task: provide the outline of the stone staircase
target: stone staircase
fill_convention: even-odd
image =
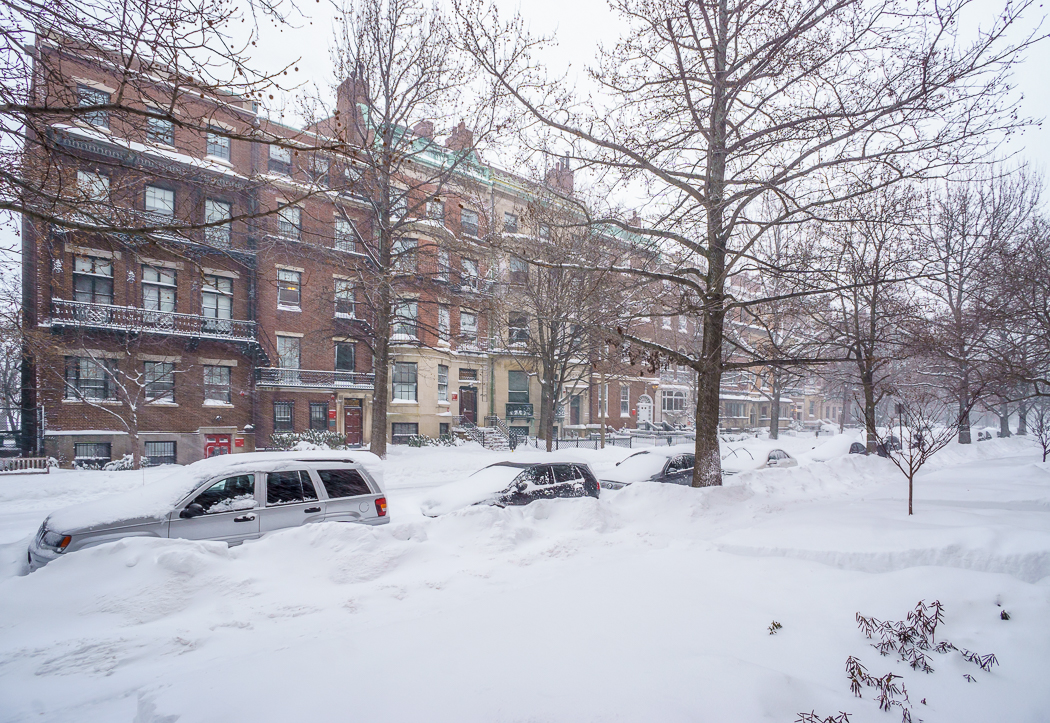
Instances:
[[[479,427],[473,423],[461,417],[455,417],[453,431],[460,438],[478,442],[487,449],[498,451],[510,451],[509,438],[500,428],[491,426]]]

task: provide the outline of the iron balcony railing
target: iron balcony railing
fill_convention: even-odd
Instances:
[[[516,419],[531,419],[533,416],[533,404],[529,403],[508,403],[506,406],[506,418],[511,420]]]
[[[270,368],[255,368],[255,375],[257,386],[299,387],[370,390],[374,389],[374,374],[336,370],[313,370],[312,369]]]
[[[51,325],[58,326],[87,327],[120,331],[139,331],[177,336],[237,341],[254,341],[256,337],[256,325],[254,321],[211,318],[195,315],[122,306],[54,299],[52,303]]]

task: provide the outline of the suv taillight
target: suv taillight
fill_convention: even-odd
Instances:
[[[387,505],[385,497],[380,497],[375,500],[376,509],[378,516],[386,516],[387,512]]]

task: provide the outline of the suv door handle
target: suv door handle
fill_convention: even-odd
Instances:
[[[234,518],[233,522],[245,522],[252,521],[256,519],[254,515],[245,515],[245,516]]]
[[[321,511],[321,507],[312,507],[304,509],[304,513],[314,513],[319,512]]]

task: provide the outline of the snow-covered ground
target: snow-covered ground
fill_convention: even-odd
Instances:
[[[916,483],[916,516],[906,516],[906,482],[885,459],[843,455],[853,437],[799,437],[743,442],[757,459],[778,446],[799,458],[800,467],[743,473],[710,490],[644,483],[591,498],[537,502],[521,509],[472,508],[437,519],[424,518],[418,510],[429,489],[509,456],[475,447],[392,450],[385,472],[392,523],[379,529],[329,523],[285,531],[230,549],[215,543],[131,540],[72,554],[30,575],[24,575],[25,545],[45,514],[59,507],[146,484],[167,471],[75,473],[0,478],[0,720],[155,723],[231,721],[661,721],[795,721],[800,712],[849,713],[852,723],[900,721],[900,712],[881,712],[867,688],[861,700],[851,695],[843,664],[853,654],[875,675],[900,674],[910,697],[913,718],[929,722],[1050,720],[1050,470],[1027,439],[1006,439],[944,449]],[[901,621],[919,600],[944,604],[945,620],[937,637],[981,654],[994,653],[1000,664],[986,673],[954,653],[931,653],[935,673],[914,672],[894,656],[880,657],[856,626],[855,613]],[[557,457],[588,461],[599,475],[632,451],[559,451]],[[513,459],[546,458],[540,451],[517,451]],[[774,619],[784,627],[774,636],[767,631]]]

